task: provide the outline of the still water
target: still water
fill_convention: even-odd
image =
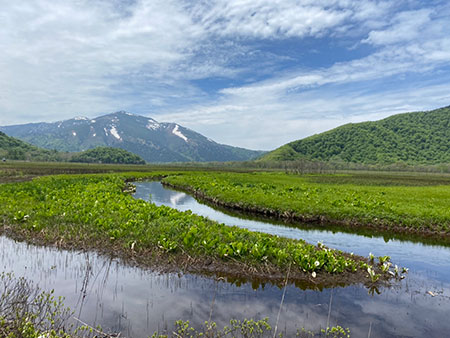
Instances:
[[[272,285],[237,284],[194,275],[162,274],[125,265],[118,260],[112,260],[91,252],[65,251],[19,243],[4,237],[0,237],[0,271],[14,271],[16,276],[24,276],[47,290],[55,289],[55,294],[65,296],[65,303],[75,311],[75,317],[93,326],[99,324],[107,330],[122,332],[122,337],[145,337],[157,330],[171,329],[174,321],[178,319],[190,320],[192,324],[199,325],[210,318],[223,326],[232,318],[260,318],[268,317],[273,325],[277,316],[283,290]],[[370,295],[364,286],[327,289],[320,291],[299,289],[292,285],[287,288],[278,326],[289,335],[302,327],[316,331],[329,325],[339,325],[350,328],[352,337],[372,337],[445,337],[450,331],[448,316],[450,312],[450,248],[392,240],[387,242],[381,237],[370,238],[351,234],[314,230],[304,230],[293,227],[234,217],[199,203],[188,194],[167,189],[157,182],[136,183],[136,198],[150,199],[158,205],[164,204],[182,210],[190,209],[194,212],[225,223],[294,238],[303,238],[313,243],[320,241],[329,246],[365,255],[371,252],[377,255],[390,254],[394,263],[409,267],[410,271],[408,278],[391,288],[380,289],[380,294]],[[427,292],[432,290],[434,298]]]

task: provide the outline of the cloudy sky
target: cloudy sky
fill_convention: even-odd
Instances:
[[[448,1],[393,0],[388,1],[364,0],[95,0],[26,0],[20,1],[0,0],[0,125],[67,119],[76,116],[94,117],[119,110],[125,110],[161,121],[177,122],[219,142],[256,149],[272,149],[287,142],[317,133],[345,123],[379,119],[396,113],[437,108],[450,105],[450,5]]]

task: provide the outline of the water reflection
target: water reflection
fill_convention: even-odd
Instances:
[[[441,281],[450,281],[450,248],[437,245],[430,245],[398,240],[385,241],[384,237],[375,235],[371,237],[363,236],[357,234],[337,232],[328,230],[308,228],[301,228],[257,220],[233,216],[201,203],[188,194],[163,187],[160,182],[137,182],[135,197],[151,201],[157,205],[165,205],[183,211],[190,210],[195,213],[228,225],[234,225],[254,231],[259,231],[285,237],[305,240],[311,243],[323,242],[327,246],[367,257],[371,251],[376,256],[389,255],[396,265],[408,267],[413,272]]]
[[[4,271],[15,271],[16,276],[23,276],[34,281],[46,290],[55,289],[55,293],[66,297],[66,304],[74,310],[77,318],[91,325],[100,325],[110,331],[120,332],[127,337],[144,337],[156,330],[171,329],[174,321],[181,318],[188,320],[195,325],[200,325],[212,314],[211,319],[224,326],[230,318],[270,318],[273,325],[278,312],[282,292],[282,288],[268,284],[253,289],[251,282],[238,285],[199,276],[157,273],[123,265],[117,260],[107,259],[92,253],[62,251],[19,243],[0,236],[0,268]],[[384,289],[381,295],[370,297],[363,286],[329,289],[321,291],[302,290],[293,286],[288,286],[278,326],[289,335],[302,327],[312,330],[319,330],[326,326],[331,301],[330,325],[339,325],[350,328],[354,337],[367,336],[370,327],[372,337],[408,336],[415,337],[443,337],[450,329],[450,322],[446,320],[450,309],[450,283],[438,282],[416,274],[393,289]],[[437,295],[432,298],[428,293],[430,289]]]

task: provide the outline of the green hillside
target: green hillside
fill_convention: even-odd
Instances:
[[[87,150],[83,152],[72,155],[70,159],[71,162],[94,163],[103,163],[126,164],[145,164],[145,161],[139,156],[122,149],[109,147],[98,147],[93,149]]]
[[[64,161],[90,163],[104,163],[127,164],[145,164],[145,161],[139,156],[119,148],[105,147],[99,147],[78,153],[64,153],[53,150],[48,150],[37,147],[7,135],[0,131],[0,159],[11,160],[20,160],[45,162],[54,161]]]
[[[399,114],[378,121],[347,124],[329,131],[289,143],[261,157],[259,161],[287,161],[303,159],[327,161],[331,160],[358,163],[373,164],[386,164],[398,162],[404,162],[414,164],[427,164],[450,163],[450,106],[431,111]]]
[[[0,131],[0,158],[8,160],[18,160],[41,161],[62,161],[61,153],[55,151],[43,149],[37,147],[7,135]]]

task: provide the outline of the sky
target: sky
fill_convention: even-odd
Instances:
[[[269,150],[291,141],[322,132],[346,123],[380,119],[398,113],[432,109],[450,105],[450,5],[449,1],[383,0],[191,0],[26,0],[20,1],[0,0],[0,125],[63,120],[78,116],[94,117],[121,110],[150,117],[161,122],[175,122],[194,130],[218,142],[252,149]]]

